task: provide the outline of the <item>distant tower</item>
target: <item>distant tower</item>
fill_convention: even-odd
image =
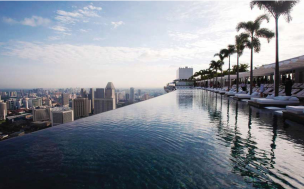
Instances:
[[[50,119],[50,108],[45,108],[41,109],[33,109],[32,113],[33,115],[33,120],[34,122],[39,121],[49,121]]]
[[[52,108],[51,112],[51,116],[52,126],[60,125],[61,124],[70,122],[74,121],[74,115],[73,110],[71,110],[68,108],[65,109],[65,106],[64,108],[60,107],[62,108]]]
[[[62,106],[68,106],[69,104],[69,102],[70,94],[62,93]]]
[[[134,88],[132,86],[130,89],[130,101],[133,102],[134,102],[135,98]]]
[[[94,89],[92,88],[90,88],[89,100],[91,101],[91,111],[93,114],[94,110]]]
[[[6,118],[7,112],[7,108],[6,103],[2,102],[0,102],[0,120],[5,120]]]
[[[97,87],[96,92],[95,98],[105,98],[105,92],[104,88],[98,88]]]
[[[85,117],[89,116],[90,110],[90,101],[86,98],[75,98],[77,99],[73,99],[72,106],[72,108],[74,112],[74,119],[80,118],[81,117]]]
[[[141,96],[141,91],[142,90],[138,89],[138,96]]]
[[[29,109],[29,98],[24,98],[23,101],[23,105],[25,109]]]
[[[108,82],[108,83],[105,90],[105,98],[111,98],[115,99],[115,88],[112,82]]]

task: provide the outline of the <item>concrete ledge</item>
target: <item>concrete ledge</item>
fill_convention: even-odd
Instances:
[[[290,112],[286,111],[282,111],[283,113],[283,117],[284,119],[288,119],[295,122],[302,124],[304,124],[304,114],[297,114]]]

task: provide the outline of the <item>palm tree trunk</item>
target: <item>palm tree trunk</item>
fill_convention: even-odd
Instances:
[[[217,68],[216,71],[216,88],[218,88],[217,73]]]
[[[237,54],[237,79],[236,83],[237,87],[237,92],[239,92],[239,54]]]
[[[279,90],[280,75],[279,72],[279,51],[278,36],[278,17],[275,17],[276,25],[276,57],[275,72],[275,96],[278,96]]]
[[[253,44],[252,46],[253,37],[251,37],[251,59],[250,74],[250,96],[252,94],[253,84]]]
[[[228,75],[228,92],[230,89],[230,54],[229,56],[229,62]]]

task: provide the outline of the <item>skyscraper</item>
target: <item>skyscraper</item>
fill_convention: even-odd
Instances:
[[[8,110],[12,110],[16,109],[16,100],[15,99],[11,99],[6,101],[6,106]]]
[[[74,115],[73,110],[70,109],[65,107],[61,107],[59,108],[52,108],[51,111],[51,116],[52,126],[60,125],[61,124],[70,122],[74,121]]]
[[[141,91],[142,90],[138,89],[138,96],[141,96]]]
[[[133,102],[134,102],[135,98],[134,88],[132,86],[130,89],[130,101]]]
[[[93,114],[94,110],[94,89],[92,88],[90,88],[89,100],[91,101],[91,111]]]
[[[33,109],[32,113],[33,115],[33,119],[34,123],[36,121],[49,121],[50,119],[50,108],[44,108],[40,109]]]
[[[29,98],[24,98],[23,101],[23,105],[25,109],[28,109],[29,107]]]
[[[80,118],[81,117],[85,117],[89,116],[90,108],[90,101],[86,98],[77,98],[73,100],[72,104],[72,108],[74,112],[74,119]]]
[[[111,98],[115,99],[115,88],[112,82],[108,82],[108,83],[105,90],[105,98]]]
[[[7,112],[7,108],[6,103],[2,102],[0,102],[0,120],[5,120],[6,118]]]
[[[111,98],[95,98],[94,103],[95,107],[94,112],[94,114],[97,114],[111,110],[116,109],[115,99]]]
[[[96,94],[95,98],[105,98],[105,92],[104,88],[97,88],[96,90]]]
[[[106,98],[100,98],[101,97],[103,96],[103,89],[97,89],[97,93],[96,93],[99,98],[95,97],[97,98],[94,99],[94,114],[96,114],[111,110],[116,109],[115,89],[115,88],[112,82],[108,82],[108,83],[105,89],[105,92],[104,97]]]
[[[62,106],[68,106],[69,104],[69,100],[70,94],[64,93],[62,93]]]

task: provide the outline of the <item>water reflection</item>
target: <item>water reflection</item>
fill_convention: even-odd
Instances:
[[[252,186],[260,188],[304,187],[303,181],[303,177],[296,174],[295,168],[298,172],[303,173],[301,168],[296,166],[303,163],[303,137],[304,131],[303,127],[299,130],[302,135],[301,140],[297,140],[301,145],[300,149],[293,146],[290,142],[294,141],[290,129],[288,132],[286,125],[282,119],[268,110],[249,107],[245,102],[238,102],[226,97],[220,96],[210,92],[202,91],[207,94],[201,95],[206,98],[201,104],[197,99],[195,106],[207,106],[210,120],[217,121],[217,136],[220,136],[219,140],[224,141],[224,145],[230,148],[230,160],[233,166],[231,171],[235,174],[241,175],[245,181],[252,184]],[[289,147],[281,150],[277,158],[275,152],[280,145]],[[294,163],[289,159],[295,156],[298,162]],[[234,115],[234,123],[232,126],[229,119]],[[220,109],[218,112],[218,98],[220,101]],[[280,137],[280,144],[276,142],[278,137]],[[268,142],[270,148],[266,147]],[[230,112],[231,107],[234,113]],[[284,150],[290,151],[287,154]],[[226,106],[225,110],[222,106]],[[222,117],[226,114],[228,116]],[[277,135],[279,133],[284,135]]]
[[[243,102],[238,102],[220,95],[200,90],[186,90],[174,92],[146,101],[112,111],[82,119],[38,132],[1,142],[0,147],[0,188],[47,188],[51,186],[55,188],[150,188],[280,188],[304,188],[304,175],[303,169],[304,155],[303,141],[304,127],[291,125],[287,128],[282,117],[272,115],[271,111],[250,108]]]

